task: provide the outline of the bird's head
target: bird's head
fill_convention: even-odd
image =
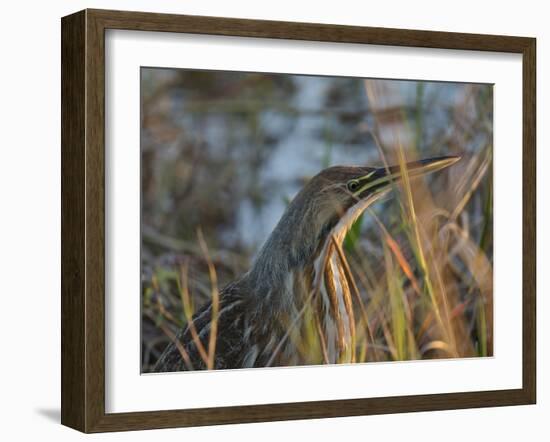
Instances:
[[[341,242],[352,223],[370,204],[390,190],[394,184],[403,178],[404,171],[411,178],[440,170],[457,162],[461,158],[454,156],[448,156],[421,160],[405,164],[403,168],[399,166],[381,167],[351,166],[336,166],[325,169],[310,180],[291,202],[277,225],[257,256],[250,274],[254,284],[265,287],[265,291],[278,284],[283,284],[292,268],[297,266],[302,267],[312,263],[326,244],[330,234]]]
[[[400,181],[405,173],[411,178],[423,175],[443,169],[457,162],[461,158],[456,156],[445,156],[406,163],[403,167],[397,165],[386,167],[347,166],[336,166],[325,169],[311,179],[291,203],[290,212],[295,211],[302,220],[294,219],[296,229],[304,228],[319,239],[338,225],[342,227],[337,233],[344,234],[353,221],[373,202],[389,191],[395,183]],[[302,231],[302,238],[308,236],[306,231]]]

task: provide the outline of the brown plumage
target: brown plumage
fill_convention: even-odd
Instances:
[[[304,324],[303,317],[308,307],[316,323],[323,349],[323,363],[353,362],[355,358],[355,324],[346,266],[340,258],[342,243],[347,232],[358,216],[371,204],[392,188],[392,184],[401,177],[402,169],[398,166],[381,168],[336,166],[324,170],[310,180],[291,202],[277,225],[255,259],[250,270],[221,290],[216,318],[216,345],[212,369],[296,365],[307,363],[303,360],[300,338]],[[169,344],[157,362],[154,371],[160,372],[205,369],[207,365],[204,355],[208,348],[213,319],[213,305],[209,302],[197,312],[187,327],[180,331],[175,342]],[[439,157],[407,164],[404,168],[410,177],[441,169],[457,161],[458,157]]]

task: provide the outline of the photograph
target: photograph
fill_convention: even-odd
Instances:
[[[493,1],[442,7],[440,2],[253,2],[248,0],[70,1],[33,2],[23,0],[4,3],[2,91],[1,232],[3,307],[0,441],[204,442],[332,442],[360,437],[377,442],[538,442],[550,433],[550,331],[550,271],[550,235],[544,229],[550,221],[550,172],[550,85],[550,26],[544,2],[529,0],[513,5]]]
[[[165,68],[140,67],[141,250],[141,373],[412,361],[417,360],[493,357],[493,84],[485,84]]]

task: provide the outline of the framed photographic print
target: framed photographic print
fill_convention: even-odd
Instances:
[[[494,406],[532,404],[536,396],[535,307],[535,40],[530,38],[95,10],[85,10],[62,19],[62,423],[85,432],[96,432]]]

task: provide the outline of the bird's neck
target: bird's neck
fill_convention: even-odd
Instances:
[[[327,263],[330,255],[334,254],[341,245],[347,233],[355,221],[368,206],[370,202],[364,201],[356,204],[341,217],[335,217],[319,224],[317,213],[313,210],[298,211],[294,210],[287,210],[256,257],[251,269],[246,276],[247,281],[260,302],[264,301],[278,304],[283,308],[289,304],[303,301],[302,290],[310,291],[316,278],[320,277],[319,273],[325,270],[320,264]],[[299,274],[307,284],[296,286],[291,283],[291,274],[295,280]]]
[[[315,219],[308,210],[296,211],[289,207],[257,255],[247,276],[248,283],[253,287],[252,293],[257,298],[255,302],[268,304],[270,310],[290,311],[304,301],[310,288],[316,260],[325,249],[324,245],[329,234],[336,223],[317,226]]]
[[[246,278],[257,308],[270,312],[270,318],[293,318],[300,314],[307,302],[317,310],[320,324],[325,336],[326,350],[329,362],[350,362],[353,355],[354,322],[348,281],[343,260],[342,243],[350,227],[367,206],[366,202],[357,204],[343,216],[317,230],[307,231],[314,224],[314,220],[309,221],[307,213],[301,214],[302,219],[291,212],[285,214],[259,253]]]

